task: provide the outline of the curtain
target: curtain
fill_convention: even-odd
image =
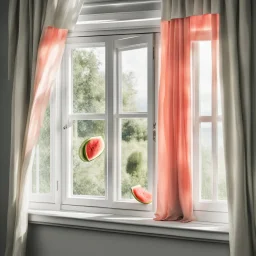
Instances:
[[[12,107],[11,155],[10,166],[7,236],[5,256],[21,256],[25,255],[28,220],[28,177],[31,170],[31,156],[38,139],[45,112],[56,76],[57,71],[60,65],[68,30],[73,28],[75,24],[81,8],[83,1],[79,0],[74,1],[62,0],[37,1],[33,0],[11,0],[9,6],[9,78],[13,80]]]
[[[224,131],[224,142],[226,169],[229,219],[230,256],[239,256],[243,255],[250,256],[256,255],[256,143],[256,138],[255,134],[256,126],[256,91],[255,87],[256,81],[256,69],[255,65],[256,55],[255,47],[256,41],[255,24],[256,26],[256,2],[251,0],[162,0],[162,19],[166,20],[210,13],[218,13],[220,17],[220,69],[222,80],[222,99]]]
[[[192,64],[191,60],[193,42],[205,40],[211,41],[212,53],[212,69],[216,71],[212,78],[217,80],[217,68],[216,63],[218,35],[218,15],[209,15],[211,14],[178,19],[174,19],[170,21],[162,21],[161,28],[161,49],[162,53],[161,62],[161,73],[159,93],[158,116],[158,146],[158,186],[156,220],[179,220],[186,222],[193,220],[192,189],[191,159],[191,144],[192,116],[191,101],[192,81],[191,76]]]
[[[238,1],[227,1],[224,8],[221,13],[221,22],[220,47],[222,59],[223,95],[224,139],[227,179],[227,191],[228,197],[230,248],[231,256],[236,256],[245,255],[252,256],[256,255],[256,138],[255,134],[256,130],[256,70],[255,63],[256,57],[255,53],[256,37],[256,4],[254,0],[242,0]]]

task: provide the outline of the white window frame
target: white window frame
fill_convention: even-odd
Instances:
[[[29,208],[34,209],[45,209],[60,210],[60,202],[59,198],[60,194],[60,187],[59,182],[60,178],[60,174],[59,172],[61,164],[61,155],[59,151],[61,145],[61,141],[59,129],[61,125],[60,110],[60,92],[59,90],[60,74],[57,75],[56,85],[52,91],[52,92],[49,104],[50,108],[50,146],[51,150],[50,155],[50,193],[43,194],[38,192],[39,186],[39,167],[36,171],[37,175],[36,179],[37,185],[37,193],[32,193],[32,171],[30,177],[30,190],[29,188],[30,199]],[[37,147],[36,147],[31,158],[36,161],[38,157],[37,151]]]
[[[52,194],[46,196],[39,194],[31,196],[30,209],[40,209],[63,210],[99,213],[112,213],[129,215],[147,217],[153,217],[156,208],[157,182],[157,169],[153,167],[157,165],[157,143],[152,142],[152,167],[156,170],[152,172],[152,186],[150,189],[153,193],[153,203],[147,206],[136,204],[129,202],[115,202],[114,197],[114,185],[111,193],[107,196],[112,199],[102,204],[102,200],[91,200],[85,199],[73,201],[65,195],[66,182],[63,169],[66,165],[65,160],[65,153],[56,149],[63,147],[67,141],[67,134],[61,127],[71,124],[66,115],[62,115],[65,111],[67,96],[65,91],[67,86],[66,80],[67,70],[67,59],[66,52],[62,64],[60,80],[54,93],[51,100],[51,143],[55,141],[51,156],[51,182]],[[67,43],[67,49],[76,45],[83,45],[85,41],[88,43],[104,42],[106,47],[106,64],[108,60],[112,63],[106,67],[113,70],[113,76],[107,76],[108,73],[106,68],[106,86],[108,85],[109,89],[106,93],[106,104],[109,104],[109,110],[116,111],[117,105],[113,98],[109,96],[109,90],[116,93],[118,93],[116,89],[116,83],[117,75],[115,72],[117,60],[114,61],[117,57],[115,52],[117,47],[122,47],[122,43],[115,43],[115,40],[130,37],[131,35],[140,36],[140,34],[134,34],[137,30],[128,30],[121,36],[98,36],[98,33],[88,34],[92,37],[84,37],[84,33],[81,33],[81,37],[76,36],[68,38]],[[199,221],[216,222],[228,223],[227,202],[200,202],[199,197],[199,187],[200,183],[198,163],[193,158],[193,186],[194,214]],[[155,106],[148,104],[150,108],[152,112],[152,120],[157,120],[157,108],[160,64],[160,33],[153,34],[148,31],[144,31],[151,36],[150,43],[152,46],[149,55],[152,59],[151,70],[155,72],[149,73],[148,81],[151,81],[152,93],[148,98],[148,103],[150,99],[155,102]],[[116,184],[115,173],[111,172],[108,177],[113,181],[109,185]],[[149,139],[152,138],[153,129],[153,125],[149,124],[148,129]],[[195,119],[195,112],[199,113],[198,102],[193,107],[193,116]],[[199,135],[199,130],[193,124],[193,137]],[[106,141],[107,150],[113,149],[114,145]],[[198,92],[198,88],[193,87],[193,98]],[[210,117],[201,117],[200,121],[208,121]],[[113,118],[108,118],[110,122],[117,128]],[[81,116],[73,114],[73,118],[79,120]],[[197,147],[195,143],[191,146],[196,153]],[[112,160],[109,166],[114,166],[116,163]],[[219,116],[214,122],[222,119]],[[213,101],[216,102],[217,92]],[[106,34],[113,34],[113,33],[107,31]],[[123,32],[118,30],[116,34]],[[213,111],[216,107],[217,106],[213,106]],[[63,101],[62,97],[66,98]]]
[[[154,186],[153,182],[154,160],[154,144],[152,134],[153,134],[154,112],[154,86],[153,57],[153,34],[146,35],[109,36],[100,37],[70,38],[67,42],[63,61],[62,70],[64,75],[62,84],[63,88],[62,121],[62,125],[70,124],[75,120],[105,120],[106,124],[106,156],[105,161],[108,172],[105,176],[106,184],[106,199],[101,197],[72,196],[68,189],[70,182],[70,170],[66,169],[71,166],[70,159],[70,153],[71,129],[63,130],[62,135],[63,146],[68,150],[63,150],[62,161],[63,166],[62,171],[62,205],[67,206],[76,206],[130,210],[154,212],[154,204],[144,205],[139,203],[134,200],[117,200],[118,185],[120,180],[118,169],[118,147],[120,147],[120,143],[117,139],[120,134],[120,128],[117,121],[120,118],[131,118],[148,117],[148,155],[153,157],[148,157],[148,178],[149,190],[153,192]],[[106,98],[106,114],[71,114],[71,109],[67,109],[67,106],[71,106],[71,88],[72,84],[71,77],[71,50],[75,48],[95,46],[97,44],[105,44],[106,68],[105,90]],[[117,70],[118,60],[118,50],[126,48],[137,47],[142,43],[147,45],[148,53],[148,113],[119,113],[119,103],[115,100],[119,94],[118,85],[118,74]],[[110,152],[116,152],[111,155]],[[114,134],[118,135],[114,138]]]
[[[218,141],[217,132],[218,122],[222,122],[222,116],[218,114],[218,99],[217,101],[218,93],[218,85],[219,81],[217,72],[213,68],[212,73],[212,112],[211,116],[201,116],[199,106],[200,102],[199,89],[199,75],[197,54],[199,50],[197,45],[193,43],[199,41],[207,41],[212,36],[204,31],[201,36],[192,41],[192,95],[193,106],[192,104],[193,117],[192,138],[193,180],[193,207],[196,218],[204,221],[228,223],[228,214],[227,201],[218,200],[218,166],[217,145]],[[200,160],[200,123],[212,123],[212,143],[213,175],[213,200],[204,200],[200,199],[201,187]],[[213,59],[214,62],[217,62],[217,59]],[[216,56],[216,52],[211,55]]]

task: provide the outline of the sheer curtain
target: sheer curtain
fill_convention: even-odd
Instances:
[[[211,41],[212,53],[212,68],[215,72],[212,79],[217,79],[217,68],[216,63],[218,39],[218,14],[209,14],[207,15],[196,16],[166,21],[162,21],[161,28],[161,49],[162,53],[161,62],[161,73],[158,106],[158,184],[156,220],[179,220],[186,222],[193,220],[192,189],[191,158],[192,105],[191,100],[192,85],[191,72],[192,66],[191,57],[193,42],[200,40],[206,40]]]
[[[256,54],[255,48],[256,40],[256,35],[255,31],[256,21],[256,2],[253,0],[162,0],[162,21],[168,21],[178,18],[185,18],[190,16],[206,14],[219,14],[220,20],[220,71],[222,75],[222,93],[224,133],[224,144],[227,179],[227,194],[228,196],[230,251],[231,256],[242,256],[240,255],[252,256],[256,255],[256,177],[256,138],[255,134],[256,122],[256,91],[255,87],[256,79],[256,64],[255,66]]]
[[[70,1],[66,0],[43,1],[25,0],[11,0],[9,8],[9,76],[13,81],[12,114],[12,130],[9,194],[7,233],[6,249],[5,256],[25,256],[28,221],[28,177],[31,170],[31,156],[38,139],[46,108],[48,104],[52,86],[53,86],[60,64],[68,31],[74,27],[81,8],[83,1],[81,0]]]

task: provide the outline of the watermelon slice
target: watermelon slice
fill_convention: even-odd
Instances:
[[[152,194],[145,189],[140,186],[141,185],[138,185],[131,187],[131,191],[135,199],[141,203],[146,204],[148,204],[152,202]]]
[[[84,141],[81,145],[79,149],[79,156],[81,160],[85,162],[89,162],[95,159],[99,156],[101,155],[104,150],[105,146],[103,138],[100,136],[96,137],[92,137]]]

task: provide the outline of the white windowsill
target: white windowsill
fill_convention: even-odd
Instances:
[[[109,214],[96,214],[75,212],[59,211],[33,210],[29,210],[29,222],[35,224],[49,225],[56,226],[75,228],[104,231],[139,235],[174,238],[215,242],[228,243],[229,238],[228,231],[228,224],[218,223],[196,222],[187,223],[154,221],[150,218],[134,217]]]

